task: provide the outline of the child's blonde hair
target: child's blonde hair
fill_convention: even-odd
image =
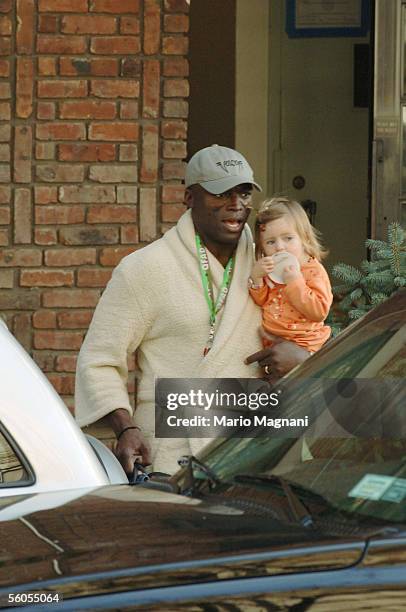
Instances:
[[[281,218],[286,216],[290,217],[303,244],[306,253],[320,261],[322,259],[327,256],[328,252],[321,244],[320,233],[312,226],[306,213],[302,206],[297,202],[286,197],[274,197],[263,202],[258,210],[255,225],[255,255],[258,260],[261,256],[262,252],[261,243],[261,233],[267,223]]]

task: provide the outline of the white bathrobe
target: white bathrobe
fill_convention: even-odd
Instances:
[[[243,378],[256,377],[260,374],[256,364],[248,366],[244,364],[244,358],[261,348],[258,330],[261,324],[261,312],[249,296],[247,286],[253,259],[252,237],[248,225],[244,230],[239,241],[231,285],[225,305],[218,316],[218,324],[213,346],[205,358],[203,352],[209,333],[209,313],[203,290],[195,242],[195,235],[191,212],[187,211],[180,219],[177,226],[168,231],[162,238],[124,258],[117,267],[101,298],[79,355],[76,382],[76,418],[81,427],[92,423],[118,408],[124,408],[131,412],[127,390],[127,354],[136,351],[139,373],[135,419],[152,447],[153,469],[170,473],[177,470],[177,458],[183,454],[195,453],[207,443],[208,439],[158,439],[154,437],[154,384],[156,378]],[[215,300],[222,281],[224,268],[208,251]]]

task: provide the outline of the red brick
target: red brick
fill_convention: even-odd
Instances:
[[[9,125],[1,125],[0,123],[0,142],[8,142],[10,141],[11,133],[11,126]]]
[[[11,107],[10,103],[0,103],[0,120],[5,120],[9,121],[11,118]]]
[[[78,76],[86,75],[90,74],[91,70],[91,65],[90,60],[82,57],[59,57],[59,72],[61,76]]]
[[[63,328],[75,329],[79,328],[80,329],[87,328],[92,318],[93,311],[74,311],[68,312],[61,312],[57,314],[58,327]]]
[[[163,138],[174,139],[186,139],[187,135],[187,125],[186,121],[178,120],[167,120],[162,122],[161,127],[161,134]]]
[[[31,289],[20,289],[10,291],[4,291],[0,292],[0,308],[2,311],[9,310],[36,310],[40,304],[40,295],[38,291]]]
[[[114,203],[115,201],[115,188],[111,186],[82,185],[80,186],[63,186],[59,188],[59,198],[61,202],[68,203]]]
[[[45,265],[58,267],[77,266],[91,264],[96,264],[96,248],[72,248],[70,249],[61,249],[45,250]]]
[[[50,163],[48,164],[37,164],[36,169],[36,177],[39,181],[48,182],[82,182],[84,179],[84,167],[74,164],[66,164]]]
[[[43,329],[49,329],[56,328],[56,315],[55,311],[47,310],[39,310],[33,314],[32,322],[34,328]]]
[[[91,83],[91,94],[97,97],[112,98],[137,98],[139,95],[139,81],[121,80],[93,80]]]
[[[179,15],[174,14],[164,15],[164,32],[178,33],[187,32],[189,29],[189,18],[187,15],[177,14]]]
[[[0,37],[0,55],[9,56],[10,56],[12,51],[11,42],[11,38],[9,37]]]
[[[57,202],[57,187],[39,186],[34,186],[34,200],[36,204],[48,204]]]
[[[34,0],[17,0],[17,23],[16,40],[17,54],[29,54],[33,52],[34,36],[35,29],[34,20],[35,9]]]
[[[190,92],[188,80],[184,79],[166,79],[164,82],[164,97],[188,97]]]
[[[78,271],[78,279],[77,283],[78,287],[105,287],[107,283],[110,279],[112,274],[112,270],[106,269],[82,269]]]
[[[9,231],[7,230],[0,230],[0,246],[8,246],[10,243],[9,235]]]
[[[188,38],[184,36],[164,36],[163,39],[162,50],[163,54],[170,55],[186,55],[188,52]]]
[[[3,36],[10,36],[12,33],[12,23],[9,17],[5,16],[0,16],[0,35]]]
[[[178,203],[183,202],[185,189],[184,185],[178,184],[173,185],[164,185],[162,189],[162,202],[167,203]]]
[[[91,39],[90,52],[96,54],[117,54],[121,55],[132,54],[136,54],[140,52],[140,41],[138,36],[112,36],[108,37],[97,37]]]
[[[38,18],[38,31],[42,33],[54,33],[58,32],[59,24],[59,17],[54,15],[40,15]]]
[[[138,199],[138,192],[136,186],[117,186],[117,202],[127,204],[125,203],[133,204],[137,203]]]
[[[53,225],[62,224],[73,224],[82,223],[85,217],[85,213],[83,207],[58,205],[56,206],[37,206],[35,212],[35,222],[38,224],[49,224]]]
[[[38,82],[37,87],[37,93],[39,98],[62,98],[87,97],[87,81],[83,80],[43,80]]]
[[[56,270],[22,270],[20,274],[20,285],[23,286],[30,287],[41,286],[50,287],[73,286],[74,282],[74,276],[72,271]]]
[[[15,126],[14,155],[14,181],[18,183],[29,183],[31,180],[31,169],[32,131],[31,127],[25,125]]]
[[[11,202],[11,190],[9,186],[0,186],[0,203],[5,204],[7,204]]]
[[[134,247],[109,247],[107,248],[103,248],[100,255],[100,264],[104,266],[116,266],[120,262],[122,258],[128,255],[134,251]]]
[[[11,217],[10,212],[10,207],[6,206],[0,206],[0,225],[9,225]]]
[[[59,144],[58,149],[59,154],[58,156],[61,161],[89,161],[87,162],[97,161],[106,162],[115,160],[116,154],[116,145],[108,143],[110,144]]]
[[[94,123],[89,126],[89,139],[92,140],[125,141],[137,141],[138,139],[139,127],[137,123],[125,123],[116,122],[112,123]]]
[[[169,12],[182,13],[188,13],[189,11],[189,1],[187,0],[165,0],[164,7],[165,5],[165,11]]]
[[[121,60],[121,76],[125,77],[136,78],[141,75],[141,61],[133,57],[129,57]]]
[[[149,242],[153,240],[157,237],[157,204],[156,199],[157,193],[155,188],[140,188],[140,240],[143,242]]]
[[[144,0],[144,53],[147,55],[155,55],[159,53],[160,47],[160,3],[156,0]]]
[[[60,395],[69,395],[74,393],[75,387],[75,377],[72,375],[61,375],[50,373],[46,375],[48,379],[55,389]]]
[[[118,76],[118,60],[114,58],[95,58],[90,61],[90,74],[93,76]]]
[[[14,194],[14,244],[28,244],[32,242],[32,215],[31,194],[31,190],[26,188],[16,188]]]
[[[123,144],[119,145],[120,152],[119,153],[119,157],[120,161],[137,161],[138,159],[138,148],[136,144]]]
[[[139,234],[138,227],[132,224],[130,225],[122,226],[120,230],[120,238],[122,244],[135,244],[139,242]]]
[[[158,125],[145,125],[143,128],[142,155],[142,161],[140,175],[140,181],[144,183],[149,183],[156,182],[158,175],[158,145],[159,141],[158,132]]]
[[[34,240],[35,244],[42,245],[42,246],[53,245],[57,244],[57,234],[56,229],[35,228],[34,233]]]
[[[140,25],[138,17],[121,17],[120,22],[120,34],[139,34],[140,30]]]
[[[0,164],[0,182],[3,183],[9,183],[11,179],[10,168],[10,164]]]
[[[49,102],[38,102],[37,105],[37,118],[40,119],[47,120],[54,119],[55,117],[55,103]]]
[[[179,159],[183,159],[187,156],[186,142],[182,141],[175,141],[165,140],[163,146],[163,158]]]
[[[185,168],[186,164],[182,162],[178,161],[168,161],[163,164],[162,169],[162,178],[165,180],[179,179],[183,179],[185,174]]]
[[[163,65],[163,76],[189,76],[189,64],[187,58],[169,58],[164,60]]]
[[[162,204],[161,208],[162,222],[177,222],[181,216],[186,210],[186,207],[182,204]]]
[[[148,118],[157,118],[159,113],[160,93],[160,62],[157,60],[145,60],[144,64],[143,85],[143,117]]]
[[[9,60],[0,59],[0,77],[8,77],[10,73],[10,64]]]
[[[111,165],[113,164],[105,165],[101,165],[90,166],[89,176],[90,180],[105,183],[111,183],[134,182],[137,180],[136,168],[132,165]]]
[[[5,289],[12,289],[14,286],[14,271],[12,270],[0,270],[0,288]]]
[[[65,123],[51,122],[47,123],[37,124],[36,129],[36,137],[41,140],[84,140],[86,137],[86,129],[84,125],[79,123]]]
[[[61,372],[76,372],[77,356],[75,355],[58,355],[56,359],[56,371]]]
[[[48,352],[38,351],[33,351],[32,355],[34,360],[39,367],[44,372],[54,371],[54,363],[55,359],[53,354]]]
[[[13,316],[13,333],[16,338],[25,349],[25,350],[30,351],[32,347],[31,319],[31,313],[19,313]]]
[[[0,0],[0,12],[3,13],[8,13],[11,9],[13,4],[13,0]]]
[[[93,289],[58,289],[50,291],[45,291],[43,294],[43,306],[47,307],[82,308],[90,308],[96,306],[97,303],[100,296],[100,291]],[[68,348],[68,346],[64,347],[63,346],[54,348]],[[70,348],[78,348],[77,346]]]
[[[90,10],[94,12],[112,13],[116,14],[125,13],[130,13],[130,14],[139,12],[139,0],[120,0],[119,2],[116,0],[90,0]]]
[[[120,103],[120,119],[134,119],[138,118],[138,101],[124,101]]]
[[[47,54],[78,54],[85,53],[87,47],[86,38],[82,36],[70,36],[68,37],[64,36],[52,35],[38,34],[37,39],[37,52]]]
[[[41,265],[42,261],[42,255],[41,251],[35,249],[21,248],[17,249],[13,248],[8,250],[4,249],[0,251],[0,267],[35,267]]]
[[[51,331],[36,331],[34,334],[34,347],[37,349],[71,350],[78,350],[81,346],[83,338],[83,334],[79,332]],[[44,296],[52,295],[52,292],[45,292]],[[63,294],[68,292],[67,290],[63,290],[58,293]]]
[[[88,0],[39,0],[38,7],[40,12],[60,12],[64,13],[69,12],[76,12],[78,13],[87,12],[88,8]]]
[[[20,118],[27,118],[31,116],[33,107],[33,74],[34,70],[33,65],[33,60],[29,58],[17,57],[16,82],[16,115]]]
[[[10,85],[9,83],[0,81],[0,99],[10,99],[11,97],[11,90]]]
[[[137,211],[135,206],[121,206],[95,205],[89,207],[87,215],[87,223],[103,223],[107,224],[112,223],[136,223],[137,219]]]
[[[163,117],[187,118],[189,110],[188,102],[184,100],[178,99],[165,99],[163,106]]]
[[[60,229],[59,234],[60,243],[64,245],[95,245],[114,244],[118,242],[119,235],[118,234],[118,227],[99,227],[92,226],[88,227],[68,227]]]
[[[85,100],[83,101],[74,101],[64,102],[60,104],[60,118],[63,119],[77,118],[114,119],[116,116],[116,106],[114,102],[105,102],[90,100]]]
[[[57,73],[57,61],[55,57],[50,57],[44,56],[46,57],[38,57],[38,74],[41,76],[55,76]]]
[[[37,160],[55,160],[55,155],[56,147],[55,143],[49,142],[37,142],[35,145],[35,156]]]
[[[67,16],[63,17],[61,25],[61,32],[69,34],[115,34],[117,27],[116,19],[114,17],[93,15],[76,15],[74,16]]]
[[[0,161],[10,161],[11,153],[9,144],[0,144]],[[136,146],[134,145],[121,145],[124,146]]]

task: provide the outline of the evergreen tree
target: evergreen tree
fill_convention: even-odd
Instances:
[[[333,267],[332,275],[341,282],[338,286],[333,286],[333,292],[338,300],[329,315],[328,322],[332,328],[334,336],[351,322],[357,319],[385,300],[400,287],[406,286],[406,255],[405,232],[397,221],[388,225],[387,241],[368,239],[365,244],[371,254],[371,260],[362,262],[360,270],[348,264],[340,263]]]

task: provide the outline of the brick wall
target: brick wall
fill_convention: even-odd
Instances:
[[[98,299],[115,266],[123,256],[155,239],[183,213],[182,194],[188,110],[188,1],[181,0],[0,0],[0,309],[10,328],[34,357],[68,405],[72,406],[76,356]]]

